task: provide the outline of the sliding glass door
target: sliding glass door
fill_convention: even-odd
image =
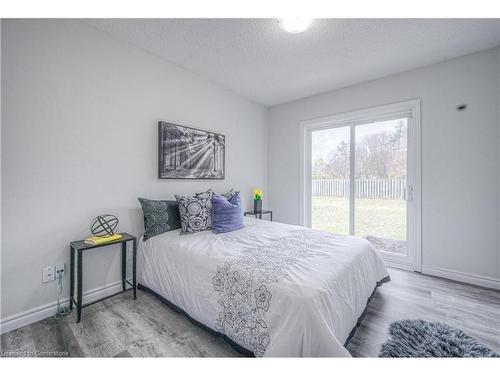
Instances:
[[[410,144],[412,140],[411,117],[409,113],[396,113],[391,115],[367,117],[356,119],[354,115],[352,120],[318,124],[307,129],[308,155],[305,175],[309,185],[306,190],[309,211],[306,216],[309,225],[313,228],[345,235],[353,235],[365,238],[379,251],[387,262],[409,267],[415,257],[413,253],[419,244],[415,244],[415,210],[413,196],[415,175],[413,159],[417,156],[408,154],[416,147]]]

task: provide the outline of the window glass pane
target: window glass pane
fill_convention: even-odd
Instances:
[[[356,193],[355,206],[355,235],[367,238],[377,249],[395,253],[406,254],[407,213],[406,200],[407,154],[407,119],[397,119],[396,120],[377,122],[356,126],[355,131],[356,144],[355,157],[355,189]]]
[[[311,220],[312,228],[348,235],[349,231],[349,180],[350,158],[350,126],[312,131],[312,211]]]

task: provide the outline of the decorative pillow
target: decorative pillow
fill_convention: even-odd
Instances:
[[[227,199],[228,199],[232,198],[235,193],[239,193],[239,191],[235,191],[234,189],[230,189],[228,192],[221,194],[221,195]]]
[[[144,241],[152,237],[168,231],[181,228],[178,205],[176,201],[164,200],[151,200],[142,198],[138,198],[142,207],[144,218]]]
[[[243,216],[243,211],[239,192],[235,192],[230,199],[226,199],[225,197],[215,194],[212,199],[212,204],[213,222],[212,231],[215,233],[223,233],[233,231],[244,227]]]
[[[210,189],[205,192],[201,193],[198,193],[194,196],[198,199],[205,205],[207,211],[208,217],[207,229],[211,229],[212,227],[212,198],[214,194],[214,192]]]
[[[210,229],[209,224],[211,224],[211,219],[209,222],[209,215],[205,203],[195,197],[181,196],[178,200],[179,210],[181,222],[181,235],[193,233]]]
[[[195,194],[195,196],[186,196],[174,195],[179,204],[179,208],[181,220],[181,234],[188,234],[200,231],[211,229],[212,225],[212,201],[213,191],[210,189],[205,192]],[[186,209],[189,204],[190,210]]]

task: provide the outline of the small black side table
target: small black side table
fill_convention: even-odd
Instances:
[[[260,212],[248,211],[244,212],[244,216],[246,216],[250,215],[255,217],[256,218],[262,219],[262,215],[265,214],[270,214],[270,221],[273,221],[273,214],[271,210],[263,210]]]
[[[71,311],[73,308],[73,302],[77,310],[77,323],[79,323],[81,319],[81,309],[87,306],[130,290],[133,290],[134,299],[136,299],[137,282],[136,281],[136,267],[137,245],[137,238],[127,233],[121,233],[122,237],[120,240],[97,245],[92,245],[86,244],[83,240],[71,242],[70,245],[71,260],[70,267],[70,296],[69,307]],[[118,244],[118,242],[122,244],[121,248],[122,268],[122,291],[84,305],[82,303],[82,259],[84,251],[110,245]],[[132,241],[133,249],[133,266],[132,285],[126,278],[126,260],[127,256],[126,252],[127,248],[127,242]],[[75,252],[77,252],[78,259],[77,266],[77,300],[74,299],[75,263]],[[131,288],[126,289],[126,284],[130,285]]]

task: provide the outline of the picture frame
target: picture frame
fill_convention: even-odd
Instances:
[[[163,121],[158,121],[158,179],[202,179],[221,180],[225,179],[225,135],[209,131]]]

